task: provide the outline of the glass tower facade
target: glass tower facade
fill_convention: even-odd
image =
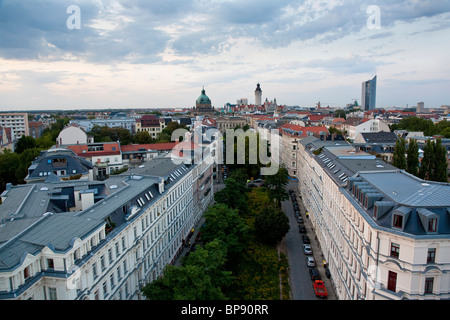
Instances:
[[[376,76],[371,80],[362,83],[362,106],[366,111],[369,110],[374,110],[376,107],[376,98],[377,80],[377,76]]]

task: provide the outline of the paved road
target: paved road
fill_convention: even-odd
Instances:
[[[285,238],[285,242],[290,268],[290,274],[291,296],[292,300],[320,300],[315,295],[311,280],[309,274],[309,269],[306,263],[306,256],[303,251],[303,243],[301,237],[303,235],[298,232],[298,224],[295,216],[293,204],[290,197],[289,200],[282,202],[282,208],[288,217],[291,228]],[[310,221],[306,218],[305,209],[298,195],[297,200],[301,214],[303,218],[306,229],[311,242],[311,246],[316,263],[316,268],[319,272],[323,281],[324,281],[329,295],[327,300],[334,300],[336,297],[330,284],[330,280],[326,278],[322,264],[322,254],[319,246],[314,238],[314,233]],[[292,190],[296,191],[296,183],[292,182],[288,186],[288,190]]]

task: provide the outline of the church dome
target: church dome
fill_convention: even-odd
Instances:
[[[203,104],[201,105],[209,104],[210,106],[211,102],[210,98],[206,95],[204,87],[201,93],[201,94],[197,100],[197,104]]]

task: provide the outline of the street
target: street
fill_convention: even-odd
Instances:
[[[290,196],[287,201],[282,202],[282,209],[289,218],[290,230],[285,238],[285,245],[287,252],[290,270],[289,277],[290,277],[291,293],[292,300],[320,300],[315,295],[306,260],[307,255],[304,254],[303,249],[302,234],[299,233],[298,223],[294,211],[293,203]],[[306,211],[301,200],[298,196],[297,186],[297,182],[291,182],[286,189],[296,191],[299,208],[304,221],[304,225],[307,231],[306,235],[310,238],[312,251],[316,264],[316,268],[319,272],[328,292],[328,300],[335,300],[336,296],[331,285],[331,280],[325,276],[325,270],[322,265],[322,254],[316,240],[309,220],[305,214]]]

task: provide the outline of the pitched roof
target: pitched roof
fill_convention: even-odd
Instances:
[[[367,143],[395,143],[398,139],[397,135],[393,132],[379,132],[375,133],[361,133],[364,139]]]
[[[299,125],[295,125],[288,123],[280,127],[282,134],[292,136],[299,137],[303,138],[311,135],[310,133],[318,135],[321,135],[322,133],[329,134],[329,132],[327,128],[323,126],[318,126],[304,127]]]
[[[179,143],[175,142],[172,142],[174,143],[169,143],[149,144],[143,144],[125,145],[121,147],[123,153],[131,152],[135,152],[145,150],[154,150],[156,151],[171,150]]]
[[[109,143],[110,142],[106,143],[86,144],[72,145],[65,146],[69,149],[73,151],[79,156],[87,157],[98,156],[115,155],[119,155],[121,154],[121,150],[120,145],[118,142],[113,142]],[[95,151],[89,149],[89,146],[93,146],[95,145],[103,148],[103,150]]]

